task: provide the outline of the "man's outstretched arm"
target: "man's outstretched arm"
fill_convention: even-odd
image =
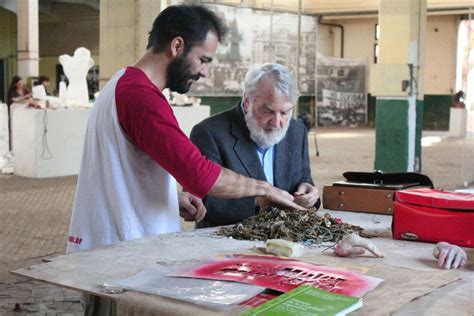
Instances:
[[[218,177],[208,194],[220,198],[225,198],[229,199],[247,197],[253,196],[266,198],[270,203],[281,205],[281,206],[304,210],[304,208],[294,202],[293,196],[287,192],[274,187],[268,183],[263,181],[257,180],[244,176],[223,167]]]

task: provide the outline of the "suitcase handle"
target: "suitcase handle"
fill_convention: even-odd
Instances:
[[[434,188],[433,182],[428,176],[418,173],[412,172],[390,173],[385,173],[381,171],[369,172],[354,172],[350,171],[348,172],[344,172],[343,175],[347,181],[352,182],[361,183],[384,184],[416,184],[427,187]]]

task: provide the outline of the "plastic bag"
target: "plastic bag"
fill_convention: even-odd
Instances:
[[[125,289],[163,296],[181,300],[213,308],[224,308],[229,307],[234,304],[238,304],[255,296],[266,289],[265,288],[257,286],[234,282],[187,278],[171,277],[165,275],[175,269],[168,267],[153,268],[147,269],[126,278],[107,281],[105,286],[120,287]]]

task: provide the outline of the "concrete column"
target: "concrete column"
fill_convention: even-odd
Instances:
[[[423,99],[424,55],[426,20],[426,0],[381,0],[379,14],[380,35],[378,64],[374,65],[371,73],[372,93],[377,97],[376,106],[376,140],[375,169],[390,172],[421,171],[421,136],[423,121]]]
[[[17,2],[17,11],[18,53],[17,62],[18,60],[18,75],[25,79],[34,76],[39,76],[39,25],[38,0],[22,0]]]
[[[158,15],[165,4],[165,1],[147,0],[100,0],[100,87],[103,87],[115,72],[124,67],[133,64],[141,55],[145,53],[148,40],[148,32],[151,30],[153,22]]]

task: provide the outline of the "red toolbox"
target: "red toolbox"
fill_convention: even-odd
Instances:
[[[474,247],[474,194],[446,191],[435,189],[422,188],[418,189],[410,189],[396,192],[395,196],[393,220],[392,227],[394,239],[413,240],[417,241],[434,242],[444,241],[461,246]]]

